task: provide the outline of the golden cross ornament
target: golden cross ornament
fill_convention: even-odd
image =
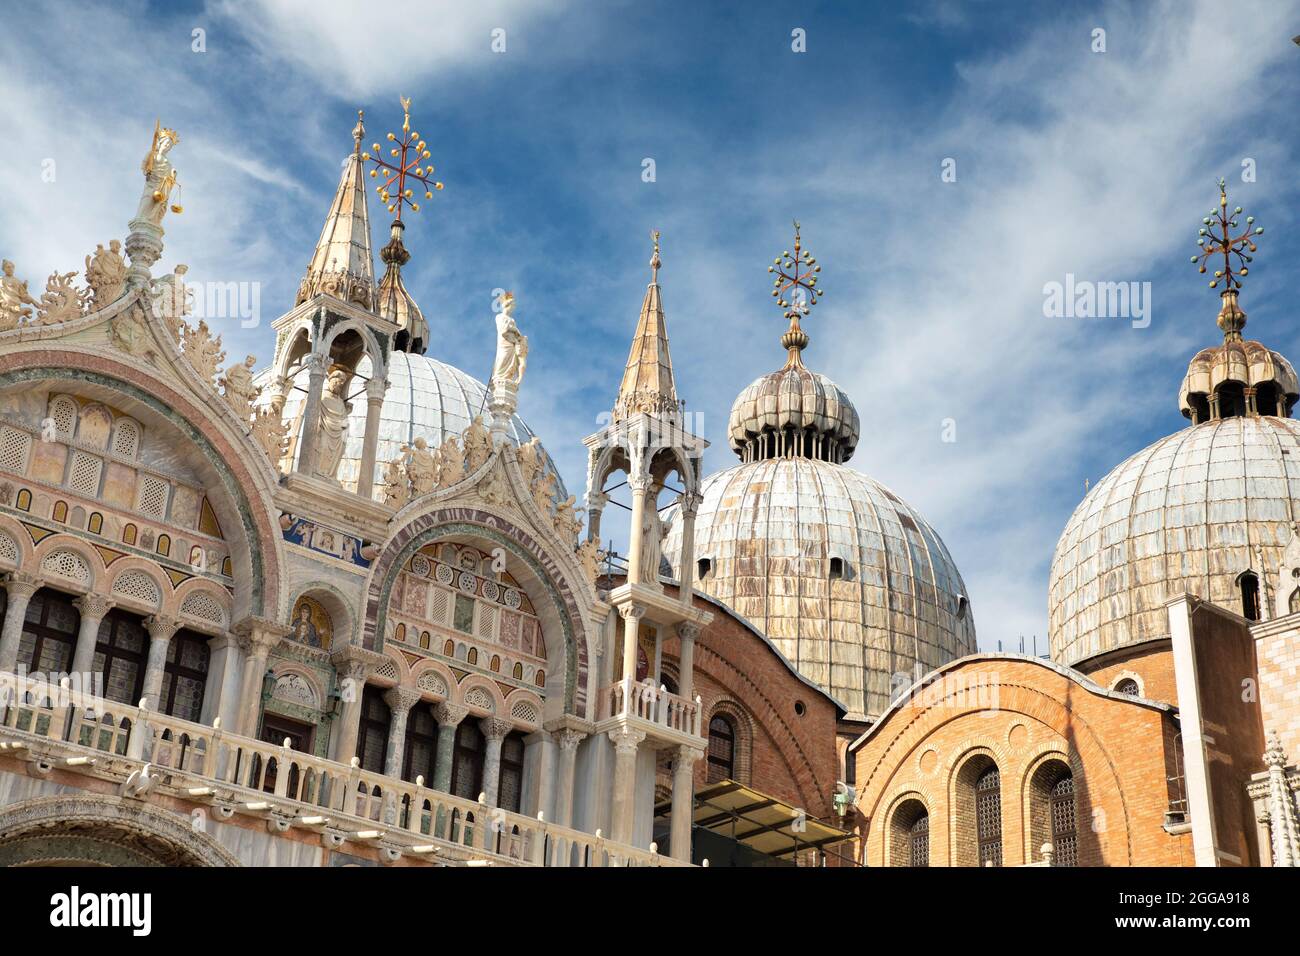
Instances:
[[[409,97],[399,97],[404,114],[401,136],[391,132],[386,135],[392,145],[388,151],[388,159],[382,156],[380,143],[372,143],[372,152],[362,153],[362,161],[375,163],[369,174],[374,179],[384,178],[375,188],[390,213],[394,213],[396,220],[401,221],[403,206],[409,206],[414,211],[419,212],[419,203],[415,200],[417,183],[427,200],[433,198],[433,192],[443,190],[443,183],[431,179],[435,169],[432,164],[425,164],[431,155],[426,142],[419,138],[419,133],[411,129],[410,102]]]
[[[777,305],[785,310],[784,315],[796,326],[801,315],[807,315],[825,290],[817,287],[820,266],[810,252],[802,248],[799,222],[795,221],[794,251],[785,250],[768,268],[768,272],[775,274],[772,295],[777,301]]]
[[[1264,228],[1254,226],[1255,218],[1247,216],[1245,230],[1234,238],[1231,231],[1239,227],[1238,218],[1244,210],[1238,205],[1231,214],[1227,212],[1226,182],[1222,177],[1218,181],[1220,192],[1218,209],[1212,209],[1207,217],[1203,218],[1197,242],[1202,251],[1191,257],[1191,262],[1199,265],[1199,272],[1203,274],[1207,271],[1207,262],[1214,256],[1223,255],[1223,267],[1214,272],[1215,277],[1209,284],[1211,288],[1217,288],[1220,281],[1224,282],[1225,292],[1241,288],[1241,279],[1248,275],[1248,264],[1254,260],[1242,250],[1247,249],[1252,253],[1258,251],[1252,237],[1262,235]]]

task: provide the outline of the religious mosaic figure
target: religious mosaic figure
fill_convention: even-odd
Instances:
[[[348,418],[353,406],[346,399],[346,390],[351,374],[343,365],[333,365],[328,373],[327,387],[321,397],[316,470],[318,474],[331,478],[335,477],[343,454],[348,428]]]
[[[92,293],[93,307],[97,309],[107,305],[119,297],[125,286],[127,274],[127,266],[120,253],[121,245],[119,240],[110,240],[109,249],[105,249],[102,244],[98,244],[94,256],[87,255],[85,261],[85,276]]]
[[[13,262],[6,259],[3,263],[0,279],[0,332],[11,330],[19,325],[22,320],[31,318],[32,308],[38,304],[28,292],[27,282],[14,277],[15,267]]]
[[[293,632],[292,639],[297,642],[308,646],[329,649],[332,637],[332,626],[328,614],[316,601],[304,596],[299,598],[294,608],[292,619]]]
[[[179,137],[175,130],[161,127],[159,122],[155,129],[152,145],[141,166],[145,179],[145,183],[135,218],[159,227],[168,208],[168,201],[172,190],[177,187],[177,174],[168,157],[171,148],[179,142]],[[182,211],[180,205],[172,205],[170,210],[178,214]]]
[[[502,308],[496,317],[497,337],[497,347],[492,380],[499,383],[509,383],[517,387],[521,382],[525,371],[528,352],[528,340],[519,330],[513,318],[514,298],[512,293],[506,291],[501,298]]]

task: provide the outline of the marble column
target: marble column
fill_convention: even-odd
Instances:
[[[488,805],[494,807],[498,805],[500,778],[502,745],[505,738],[513,728],[511,722],[493,717],[480,720],[480,728],[486,740],[483,774],[483,791]]]
[[[43,583],[39,577],[20,571],[16,571],[9,574],[3,583],[7,592],[7,607],[2,630],[0,630],[0,672],[14,672],[16,668],[17,658],[26,611],[31,598]]]
[[[366,385],[367,401],[367,412],[357,490],[357,495],[370,500],[373,492],[381,409],[389,383],[385,380],[373,377]]]
[[[695,521],[703,497],[696,493],[684,493],[678,496],[682,526],[680,557],[679,586],[679,599],[689,606],[693,603],[693,594],[694,576],[696,571],[694,535]]]
[[[162,709],[161,694],[167,655],[171,640],[180,625],[176,620],[156,615],[145,619],[145,625],[150,637],[142,694],[143,699],[147,701],[147,706],[156,712]]]
[[[308,390],[300,425],[301,430],[298,439],[298,472],[312,476],[315,472],[321,401],[327,363],[327,356],[313,352],[305,358],[304,363],[309,372]]]
[[[439,728],[434,775],[433,788],[445,792],[450,792],[456,729],[469,712],[464,707],[443,702],[433,706],[432,711]]]
[[[292,630],[288,627],[263,618],[247,618],[236,625],[235,632],[239,639],[244,658],[243,678],[241,684],[237,733],[249,737],[256,737],[261,710],[262,683],[267,669],[267,659],[270,651]]]
[[[113,606],[115,602],[100,595],[87,594],[78,598],[73,602],[80,614],[79,630],[70,670],[74,678],[74,684],[78,684],[83,693],[94,690],[94,677],[92,670],[97,639],[102,620]]]
[[[211,725],[215,718],[220,718],[222,727],[237,727],[241,675],[238,638],[228,632],[209,639],[208,645],[210,653],[208,678],[205,690],[201,722]]]
[[[609,502],[609,496],[601,492],[589,491],[586,495],[587,521],[587,539],[600,545],[600,524],[604,506]]]
[[[619,612],[624,622],[624,630],[622,678],[636,681],[639,620],[646,614],[645,606],[634,604],[627,604],[619,607]]]
[[[388,776],[400,779],[402,774],[406,729],[410,710],[421,698],[418,690],[408,688],[394,687],[386,691],[383,696],[390,709],[391,716],[385,761],[384,772]]]
[[[555,822],[560,825],[571,827],[572,823],[575,788],[576,755],[581,741],[588,735],[572,729],[564,729],[555,736],[560,749],[560,756],[557,773],[557,783],[555,801]]]
[[[694,781],[694,764],[701,755],[701,751],[683,745],[677,748],[673,763],[670,828],[670,846],[672,858],[689,863],[691,857],[691,833],[693,817]]]
[[[348,764],[356,753],[365,682],[370,669],[365,661],[348,655],[345,649],[332,655],[340,698],[340,712],[331,733],[332,737],[331,746],[334,761]]]
[[[613,781],[611,835],[615,841],[627,844],[632,842],[635,822],[637,749],[646,736],[645,732],[621,728],[608,731],[609,739],[614,743],[616,755]]]
[[[694,694],[693,681],[693,664],[695,641],[700,631],[700,627],[693,623],[685,622],[676,626],[680,644],[678,691],[680,696],[689,701],[693,699]]]
[[[650,480],[648,474],[635,477],[629,476],[628,484],[632,491],[632,503],[627,576],[627,582],[631,584],[641,583],[641,569],[644,535],[642,530],[647,502]]]

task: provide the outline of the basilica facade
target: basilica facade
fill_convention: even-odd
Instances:
[[[1194,359],[1179,400],[1192,425],[1118,467],[1081,504],[1058,545],[1051,586],[1052,660],[979,653],[967,588],[940,536],[902,497],[850,466],[861,428],[851,397],[805,362],[812,341],[800,323],[820,298],[820,267],[800,239],[768,270],[789,326],[780,340],[784,363],[740,392],[728,421],[735,466],[709,475],[673,371],[656,233],[639,314],[629,296],[627,365],[611,371],[608,425],[583,439],[589,463],[582,498],[567,489],[519,406],[529,358],[526,307],[503,293],[480,362],[493,368],[486,384],[437,356],[438,331],[405,286],[407,218],[438,188],[405,100],[402,132],[369,147],[360,115],[317,243],[267,359],[226,355],[217,332],[191,314],[185,265],[161,268],[179,135],[159,125],[142,166],[143,189],[126,237],[86,255],[84,272],[53,273],[39,297],[6,260],[0,298],[0,864],[517,866],[1257,864],[1300,861],[1294,801],[1300,718],[1293,691],[1300,652],[1300,539],[1294,535],[1291,408],[1300,394],[1285,358],[1243,338],[1235,289],[1219,314],[1226,341]],[[376,270],[369,209],[371,186],[392,216]],[[627,555],[601,549],[601,540],[626,530]]]

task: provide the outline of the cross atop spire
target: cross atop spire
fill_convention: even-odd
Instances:
[[[651,234],[653,249],[650,264],[652,275],[646,291],[623,378],[613,411],[615,422],[639,413],[653,414],[679,411],[680,405],[676,393],[658,277],[661,261],[659,253],[659,232],[654,230]]]
[[[1224,334],[1225,342],[1242,340],[1241,333],[1246,323],[1246,315],[1237,304],[1237,295],[1253,257],[1242,250],[1258,251],[1252,238],[1263,234],[1263,227],[1254,226],[1254,216],[1247,217],[1245,231],[1234,237],[1231,231],[1238,227],[1238,218],[1243,210],[1238,205],[1231,214],[1227,212],[1226,182],[1221,176],[1218,181],[1220,196],[1217,209],[1212,209],[1202,221],[1203,225],[1198,231],[1197,243],[1201,251],[1190,258],[1192,262],[1199,265],[1199,273],[1206,274],[1208,261],[1215,256],[1223,256],[1222,268],[1215,271],[1210,287],[1217,288],[1221,280],[1225,286],[1221,294],[1223,303],[1217,322]]]
[[[825,290],[817,287],[820,266],[810,252],[802,247],[799,222],[794,220],[794,252],[784,251],[768,268],[768,272],[775,274],[772,295],[791,324],[780,340],[788,352],[787,365],[803,365],[799,353],[809,345],[809,337],[800,325],[800,316],[807,316]]]

